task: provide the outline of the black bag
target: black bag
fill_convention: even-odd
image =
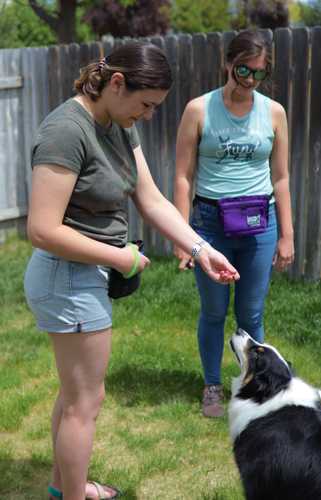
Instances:
[[[141,279],[140,273],[138,273],[133,276],[129,278],[125,278],[120,272],[112,268],[111,269],[109,275],[108,292],[108,296],[115,299],[127,296],[135,292],[139,288]],[[138,246],[139,253],[143,253],[144,245],[142,240],[138,240],[130,242]]]

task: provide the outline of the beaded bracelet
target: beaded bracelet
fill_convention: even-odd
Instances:
[[[134,257],[134,261],[133,265],[131,269],[128,273],[123,273],[123,277],[127,279],[128,279],[134,276],[138,271],[139,264],[140,260],[140,254],[136,245],[128,242],[127,247],[128,245],[131,249]]]

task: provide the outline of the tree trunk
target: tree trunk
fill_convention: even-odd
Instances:
[[[57,40],[59,44],[68,44],[74,42],[76,37],[76,9],[78,4],[78,0],[59,0],[58,11],[51,13],[42,5],[38,4],[38,0],[28,0],[30,6],[38,17],[48,25],[57,35]]]
[[[246,28],[248,28],[250,24],[250,9],[249,0],[243,0],[243,11],[245,20],[245,24]]]
[[[76,38],[76,16],[77,0],[59,0],[59,14],[57,34],[58,38],[58,43],[63,44],[68,44],[74,42]]]

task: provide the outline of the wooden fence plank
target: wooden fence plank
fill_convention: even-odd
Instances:
[[[22,50],[22,71],[24,76],[23,99],[23,121],[24,131],[23,135],[25,148],[24,165],[22,169],[26,178],[26,183],[29,194],[30,192],[31,178],[30,159],[31,147],[39,124],[49,111],[48,105],[47,62],[47,48],[26,48]]]
[[[0,110],[0,116],[6,118],[6,121],[2,120],[0,126],[0,208],[14,208],[27,205],[27,196],[25,180],[25,175],[21,175],[21,166],[24,156],[24,141],[19,139],[23,137],[23,122],[22,117],[23,101],[22,86],[1,91]],[[21,58],[21,51],[18,49],[7,49],[0,52],[0,74],[5,78],[14,78],[21,77],[22,73]]]
[[[320,63],[321,57],[321,27],[317,27],[312,30],[311,65],[311,93],[310,116],[309,164],[308,199],[307,233],[306,248],[306,278],[310,280],[320,280],[321,258],[321,165],[321,122],[320,118],[321,102],[320,82],[321,80],[321,67]]]
[[[208,33],[207,38],[206,58],[207,60],[207,86],[208,90],[213,90],[223,85],[222,76],[223,73],[224,57],[222,49],[222,35],[219,33]]]
[[[234,31],[229,31],[223,33],[222,40],[223,48],[222,46],[223,58],[221,68],[221,77],[222,85],[224,85],[226,81],[226,69],[225,69],[227,61],[227,54],[228,48],[231,42],[238,32]]]
[[[277,84],[274,88],[274,93],[273,98],[283,105],[283,106],[288,113],[289,107],[290,75],[291,63],[291,30],[287,28],[281,28],[276,31],[274,36],[275,46],[275,64],[274,73]]]
[[[62,101],[64,101],[76,94],[73,88],[75,79],[79,77],[80,73],[80,48],[79,44],[74,43],[69,45],[62,45],[60,48],[60,66],[62,85]]]
[[[235,31],[226,31],[228,32],[224,32],[222,38],[223,47],[222,47],[224,58],[224,65],[226,61],[226,57],[228,49],[228,48],[231,42],[235,37],[237,34],[237,32]]]
[[[80,48],[79,44],[74,43],[69,46],[69,65],[68,67],[70,76],[69,81],[70,91],[70,95],[75,95],[76,92],[73,89],[74,82],[80,75]]]
[[[71,73],[69,63],[70,63],[69,50],[70,45],[59,45],[59,52],[60,79],[61,91],[61,96],[62,102],[66,101],[72,94]]]
[[[25,145],[23,139],[24,133],[23,114],[23,87],[1,89],[0,110],[0,207],[3,215],[3,210],[17,211],[26,206],[28,198],[26,186],[26,177],[23,167],[25,152]],[[11,82],[21,80],[23,83],[21,58],[22,52],[18,49],[8,49],[0,51],[0,73],[3,79]],[[5,239],[7,223],[1,221],[0,238],[2,242]]]
[[[180,67],[178,84],[180,89],[179,102],[179,115],[181,116],[187,103],[191,97],[191,82],[193,78],[193,69],[192,46],[192,39],[191,35],[184,34],[179,37],[178,44],[178,55],[179,67]]]
[[[103,58],[103,47],[102,43],[98,42],[94,42],[90,44],[90,57],[91,61],[97,61]]]
[[[168,143],[168,162],[167,166],[168,184],[168,196],[172,201],[173,195],[173,182],[175,170],[176,142],[177,129],[180,121],[179,94],[179,87],[178,83],[179,79],[178,48],[178,37],[174,35],[165,37],[165,41],[166,53],[172,70],[173,82],[172,86],[164,104],[167,108],[166,119],[166,132]]]
[[[274,80],[273,76],[274,58],[274,50],[273,34],[272,30],[268,29],[260,29],[259,31],[262,36],[263,36],[271,50],[272,66],[272,70],[271,74],[265,81],[260,84],[259,90],[262,94],[271,98],[273,98],[273,86]]]
[[[295,234],[295,247],[296,251],[294,263],[290,271],[290,275],[294,278],[298,278],[304,275],[305,259],[306,223],[307,209],[307,188],[308,166],[307,150],[308,146],[308,87],[309,65],[309,32],[306,28],[294,29],[292,33],[293,39],[293,53],[292,58],[293,62],[292,73],[293,77],[292,94],[292,110],[291,114],[292,124],[289,128],[293,131],[291,144],[290,179],[290,187],[292,202],[292,209]]]
[[[176,158],[176,142],[177,130],[180,118],[179,99],[179,89],[178,82],[179,78],[178,51],[178,37],[175,35],[165,37],[165,43],[166,53],[171,66],[173,79],[172,87],[163,106],[166,108],[166,120],[164,133],[167,138],[167,155],[166,162],[163,166],[166,179],[166,185],[164,193],[169,200],[173,201],[174,182]],[[172,244],[166,240],[164,249],[164,253],[169,256],[172,252]]]
[[[207,64],[206,57],[207,53],[206,46],[206,35],[203,33],[198,33],[192,36],[192,47],[193,67],[192,78],[190,82],[191,90],[191,98],[197,97],[203,94],[208,90],[207,72]]]
[[[89,44],[85,43],[81,43],[83,44],[80,44],[79,53],[79,63],[80,69],[88,65],[91,59],[90,48]]]
[[[59,105],[62,101],[62,91],[61,72],[60,59],[59,61],[60,53],[59,46],[50,46],[48,50],[48,86],[49,90],[48,95],[49,109],[52,110]]]
[[[113,39],[108,39],[103,42],[103,53],[105,57],[109,55],[112,51],[114,46],[114,42]]]
[[[141,146],[147,162],[150,168],[152,169],[154,164],[154,150],[151,146],[153,143],[154,139],[152,127],[150,122],[141,121],[137,123],[137,127],[139,134],[141,142]],[[145,249],[153,248],[154,244],[154,232],[149,225],[143,224],[143,230],[142,237],[145,243]]]
[[[23,99],[24,104],[23,109],[23,126],[24,130],[23,134],[24,144],[24,164],[22,170],[25,177],[25,182],[27,187],[28,195],[31,193],[31,169],[30,160],[32,143],[35,135],[38,124],[34,122],[36,114],[34,110],[35,105],[34,103],[35,99],[34,94],[34,62],[37,57],[36,52],[32,49],[26,48],[22,50],[22,71],[24,76]],[[39,98],[46,93],[42,90],[36,94]]]
[[[146,159],[148,165],[151,170],[152,175],[157,183],[156,174],[154,167],[156,159],[154,155],[156,154],[154,147],[154,133],[153,122],[155,119],[150,122],[146,122],[144,119],[137,123],[137,128],[139,132],[141,141],[141,146]],[[155,248],[155,237],[156,239],[155,231],[148,225],[145,224],[144,225],[140,217],[138,227],[141,227],[142,237],[144,241],[145,245],[145,250],[148,251],[153,248]],[[129,41],[128,39],[115,39],[114,42],[114,50],[121,46],[125,43]],[[144,39],[138,40],[144,42],[150,42],[149,37]]]
[[[157,169],[157,184],[160,190],[167,199],[169,196],[169,145],[167,129],[167,116],[169,112],[168,103],[166,100],[155,112],[155,119],[153,119],[155,141],[153,147],[157,149],[155,152],[155,160],[156,158],[155,166]],[[171,251],[171,244],[156,230],[155,251],[162,254],[169,254]],[[160,36],[151,38],[152,42],[165,52],[165,38]]]

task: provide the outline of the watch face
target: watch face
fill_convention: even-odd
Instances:
[[[191,253],[192,257],[197,257],[199,254],[202,248],[200,244],[196,243],[192,248],[192,252]]]

